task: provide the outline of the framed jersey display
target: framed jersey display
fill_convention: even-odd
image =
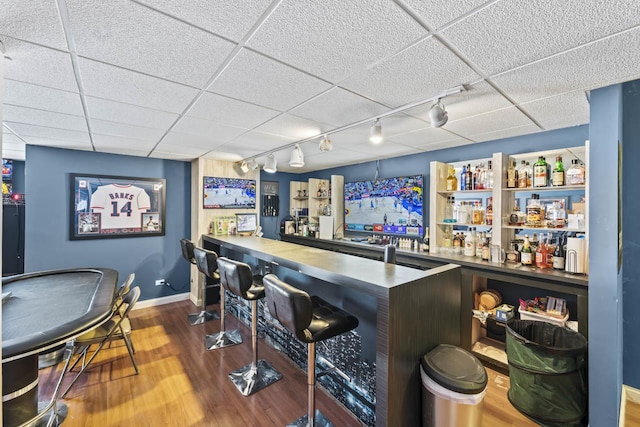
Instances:
[[[158,236],[165,234],[165,209],[166,183],[165,179],[142,178],[82,174],[71,174],[73,195],[71,211],[70,240],[123,237]]]

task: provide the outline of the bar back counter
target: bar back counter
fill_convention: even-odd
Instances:
[[[375,347],[375,397],[371,406],[375,406],[375,426],[420,426],[421,404],[421,385],[419,371],[419,359],[440,343],[460,345],[461,293],[461,267],[453,264],[441,265],[426,271],[399,265],[387,264],[371,259],[288,242],[252,237],[203,235],[203,246],[229,258],[242,257],[256,259],[271,266],[273,272],[291,284],[328,300],[333,304],[352,312],[352,308],[344,305],[356,305],[361,301],[360,313],[355,313],[361,323],[356,332],[362,328],[362,347]],[[369,327],[375,332],[371,335],[365,330]],[[365,424],[374,424],[366,420]]]

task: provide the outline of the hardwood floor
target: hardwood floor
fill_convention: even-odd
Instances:
[[[283,374],[283,379],[252,396],[243,397],[227,377],[228,372],[251,362],[250,330],[231,316],[227,317],[227,328],[239,328],[243,337],[243,344],[221,350],[207,351],[204,346],[204,334],[219,331],[219,321],[214,321],[198,326],[189,326],[187,314],[194,311],[194,306],[188,301],[176,303],[133,311],[131,317],[136,357],[141,373],[136,376],[124,345],[116,344],[102,350],[90,367],[77,382],[64,400],[68,407],[68,416],[63,426],[210,426],[214,427],[253,426],[258,427],[283,426],[304,414],[306,407],[306,374],[280,353],[261,341],[259,343],[259,357],[267,360]],[[489,387],[484,402],[483,427],[522,426],[536,426],[511,406],[506,397],[510,378],[489,369]],[[317,407],[337,426],[360,426],[359,421],[320,388],[317,394]],[[40,389],[41,401],[49,397],[58,378],[62,364],[40,371]],[[71,381],[67,377],[62,387]]]

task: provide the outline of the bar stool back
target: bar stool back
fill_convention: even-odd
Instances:
[[[198,270],[203,273],[206,277],[213,278],[217,278],[220,282],[220,320],[221,328],[219,333],[206,335],[205,341],[205,345],[208,350],[212,350],[231,346],[242,343],[242,338],[238,329],[230,330],[226,330],[225,319],[226,312],[225,295],[225,287],[218,271],[218,257],[215,252],[199,248],[194,248],[194,255]]]
[[[358,319],[347,312],[336,307],[316,296],[310,297],[307,293],[284,282],[273,274],[267,274],[263,279],[268,309],[271,314],[301,341],[308,344],[308,409],[307,414],[290,424],[288,426],[334,426],[320,411],[315,409],[315,343],[347,332],[357,327],[359,323]]]
[[[187,316],[191,325],[196,325],[213,320],[218,319],[218,313],[214,310],[206,311],[207,304],[206,299],[206,280],[202,287],[197,291],[201,294],[203,307],[199,313],[192,313]],[[195,245],[189,240],[183,237],[180,241],[183,258],[192,264],[196,265],[196,260],[194,255]]]
[[[258,312],[257,300],[264,298],[264,285],[253,283],[253,274],[248,264],[226,258],[221,256],[217,261],[221,280],[221,285],[237,296],[251,302],[252,362],[230,373],[229,377],[244,396],[248,396],[281,379],[282,375],[277,371],[265,360],[258,360],[258,339],[257,332]]]

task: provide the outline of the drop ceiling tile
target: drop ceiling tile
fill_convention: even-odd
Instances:
[[[640,61],[640,50],[628,47],[640,45],[640,29],[635,29],[610,38],[518,69],[495,77],[493,80],[500,88],[517,102],[522,103],[563,93],[579,90],[587,90],[625,81],[631,76],[638,74],[638,65]]]
[[[159,143],[151,154],[152,157],[161,153],[170,153],[184,156],[192,158],[196,158],[209,151],[210,148],[197,147],[187,143],[189,139],[187,135],[183,136],[182,143],[177,142],[179,136],[174,133],[169,143],[166,139]]]
[[[458,136],[444,130],[446,129],[426,127],[425,128],[415,131],[393,136],[392,139],[393,141],[407,146],[420,147],[425,145],[450,141],[454,141],[460,139]]]
[[[360,153],[338,148],[334,148],[334,150],[330,152],[322,152],[316,155],[311,155],[305,158],[305,166],[321,169],[323,168],[334,167],[350,164],[360,163],[376,159],[378,156],[373,153]]]
[[[78,88],[73,70],[70,54],[21,41],[0,35],[0,40],[5,44],[6,56],[13,58],[9,61],[4,61],[4,78],[78,93]]]
[[[576,91],[521,104],[520,105],[526,112],[539,122],[554,122],[564,118],[561,122],[574,123],[571,125],[588,123],[590,110],[588,101],[584,91]],[[572,118],[568,122],[566,118]],[[576,119],[579,123],[575,123]]]
[[[198,90],[178,84],[98,62],[79,58],[79,67],[86,96],[87,95],[174,113],[181,113],[197,94]]]
[[[173,160],[182,161],[191,161],[201,156],[198,155],[192,155],[167,151],[154,151],[147,157],[153,158]]]
[[[524,114],[515,107],[510,107],[504,109],[449,122],[445,126],[447,130],[455,133],[461,136],[475,140],[474,135],[482,134],[499,131],[503,129],[509,129],[518,126],[525,126],[533,123]]]
[[[113,150],[121,149],[124,150],[140,152],[144,152],[144,155],[148,154],[155,145],[157,143],[153,141],[146,141],[118,136],[94,133],[93,135],[94,145],[97,151],[112,150],[109,152],[114,152]]]
[[[263,107],[216,94],[205,92],[193,106],[189,111],[187,115],[229,125],[236,126],[247,129],[253,128],[280,114],[279,111]]]
[[[449,120],[456,120],[500,109],[508,107],[512,105],[509,101],[486,82],[482,82],[468,87],[466,91],[445,97],[441,101],[448,113]],[[405,111],[406,114],[419,118],[428,122],[430,122],[428,113],[435,102],[430,102]]]
[[[423,145],[415,147],[423,152],[440,150],[441,149],[446,149],[461,146],[472,144],[474,142],[469,140],[461,138],[458,138],[453,140],[436,142],[430,143]]]
[[[0,26],[2,34],[12,37],[44,45],[63,50],[67,50],[67,45],[55,1],[45,0],[3,0],[2,5],[2,12],[0,15]]]
[[[437,40],[433,38],[429,38],[367,70],[356,74],[344,81],[341,85],[348,89],[390,106],[397,107],[438,95],[446,89],[473,81],[479,78],[477,74]]]
[[[460,16],[470,12],[485,3],[487,0],[460,0],[453,2],[446,0],[425,1],[423,0],[404,0],[404,3],[411,7],[420,17],[434,29],[438,29]]]
[[[286,114],[283,114],[254,129],[257,131],[290,138],[296,140],[300,140],[320,135],[334,128],[325,124]]]
[[[202,157],[206,159],[210,159],[228,161],[237,161],[241,160],[244,156],[242,156],[236,153],[223,151],[222,147],[216,149],[204,154]]]
[[[14,149],[8,148],[10,149],[3,149],[3,150],[2,154],[3,158],[25,161],[26,159],[26,152],[24,148],[22,149]]]
[[[301,117],[316,121],[330,124],[337,127],[369,118],[383,113],[390,110],[388,108],[339,87],[335,87],[315,98],[293,109],[288,113]]]
[[[166,130],[156,129],[101,120],[97,119],[92,119],[90,123],[93,135],[98,134],[124,138],[130,138],[134,140],[148,141],[154,144],[160,139]]]
[[[281,111],[285,111],[318,94],[330,88],[330,84],[290,67],[244,48],[215,82],[208,89],[209,91]]]
[[[589,124],[589,117],[587,116],[585,121],[585,116],[562,116],[554,119],[546,120],[541,121],[540,123],[544,128],[546,130],[551,130],[556,129],[565,128],[587,124]]]
[[[199,135],[180,132],[173,130],[165,136],[165,137],[159,144],[166,144],[170,146],[183,147],[186,149],[191,148],[197,151],[208,151],[221,145],[221,142],[211,135]]]
[[[417,153],[420,151],[413,147],[407,146],[386,140],[379,144],[375,145],[369,142],[357,144],[351,144],[344,147],[345,150],[352,151],[362,154],[369,155],[374,155],[377,157],[393,157]]]
[[[184,116],[173,129],[172,131],[175,131],[208,138],[209,139],[216,142],[219,145],[233,139],[247,131],[247,129],[225,125],[211,121],[187,116]]]
[[[61,129],[65,129],[78,131],[87,132],[86,122],[84,117],[47,111],[10,105],[4,105],[3,114],[3,121],[10,122],[35,125]]]
[[[141,2],[192,24],[236,41],[240,41],[247,33],[270,4],[272,0],[218,0],[214,2],[207,0],[191,0],[187,2],[176,0],[142,0]]]
[[[507,70],[592,41],[639,24],[638,4],[636,0],[624,0],[612,2],[605,0],[567,0],[559,2],[551,2],[544,0],[514,0],[512,1],[499,1],[443,31],[442,36],[458,48],[464,55],[490,75]]]
[[[294,66],[335,83],[341,81],[350,75],[354,69],[361,69],[399,50],[420,37],[426,35],[426,31],[414,20],[394,3],[383,0],[370,0],[348,1],[337,0],[323,1],[307,0],[284,2],[278,7],[256,34],[248,43],[249,46]]]
[[[501,129],[496,131],[472,135],[469,137],[477,142],[493,141],[500,139],[512,137],[534,133],[543,131],[538,126],[531,124],[527,125],[509,128]]]
[[[21,147],[24,147],[25,143],[19,138],[15,135],[6,131],[2,133],[2,148],[3,150],[8,147],[13,149]]]
[[[94,151],[90,143],[86,142],[75,141],[67,139],[62,140],[60,139],[47,138],[27,136],[25,139],[28,145],[33,145],[44,146],[60,148],[72,149],[88,151]]]
[[[33,139],[49,139],[63,141],[67,141],[70,143],[86,144],[90,146],[90,140],[88,132],[82,132],[70,130],[59,129],[47,127],[16,123],[7,122],[8,125],[28,143],[32,143]]]
[[[401,113],[379,119],[382,126],[383,136],[386,137],[392,138],[396,135],[422,129],[430,125],[424,121],[402,113]],[[369,132],[370,124],[367,124],[367,132]]]
[[[203,86],[234,48],[235,44],[174,19],[127,0],[114,0],[106,2],[101,0],[67,0],[68,9],[76,47],[79,55],[182,83],[198,87]]]
[[[96,148],[96,152],[108,153],[122,155],[126,155],[140,157],[147,157],[148,151],[131,149],[123,148],[115,148],[106,147],[102,148]]]
[[[5,89],[3,97],[3,101],[6,106],[8,104],[60,113],[69,114],[80,116],[84,115],[79,94],[21,82],[13,80],[4,79]]]
[[[246,148],[258,149],[264,151],[272,150],[291,143],[296,140],[292,138],[254,131],[249,131],[225,145],[231,147],[237,147],[237,149]]]
[[[98,119],[127,124],[166,130],[178,118],[178,114],[152,109],[105,99],[85,96],[89,116],[93,119]]]

